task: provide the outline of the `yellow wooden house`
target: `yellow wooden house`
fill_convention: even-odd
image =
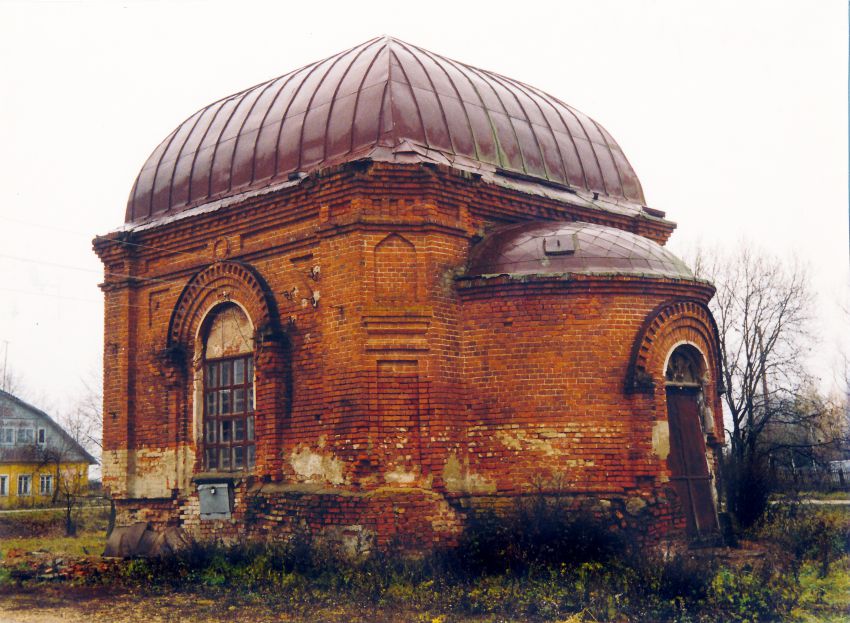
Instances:
[[[0,508],[22,508],[48,505],[63,499],[69,494],[76,495],[85,492],[88,486],[88,474],[89,466],[97,463],[96,459],[89,453],[46,413],[7,392],[0,390]]]

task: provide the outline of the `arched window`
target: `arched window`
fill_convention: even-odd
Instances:
[[[255,462],[254,376],[253,355],[253,331],[250,321],[241,308],[234,304],[227,303],[215,308],[208,322],[204,348],[203,379],[204,392],[203,413],[203,440],[205,469],[212,471],[239,471],[253,469]]]

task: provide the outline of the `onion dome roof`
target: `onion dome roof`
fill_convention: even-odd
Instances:
[[[493,231],[471,249],[466,277],[580,274],[591,275],[616,274],[685,279],[694,279],[693,274],[684,262],[656,242],[627,231],[583,222],[528,222],[501,227]]]
[[[371,41],[220,100],[202,108],[177,127],[151,154],[138,176],[127,205],[126,223],[140,223],[184,211],[216,200],[285,183],[321,169],[364,158],[390,162],[437,162],[461,169],[504,174],[596,193],[617,202],[645,204],[640,182],[619,146],[604,128],[584,114],[542,91],[498,74],[469,66],[386,36]]]

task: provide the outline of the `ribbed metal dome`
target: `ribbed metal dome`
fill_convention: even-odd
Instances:
[[[451,60],[392,38],[379,38],[218,101],[196,112],[169,135],[148,159],[136,181],[127,206],[126,223],[136,223],[171,214],[221,198],[274,185],[292,176],[362,158],[393,162],[438,161],[461,169],[512,173],[639,204],[645,203],[639,180],[616,142],[598,123],[559,100],[523,83]]]
[[[620,274],[682,279],[694,279],[693,274],[684,262],[656,242],[627,231],[583,222],[526,222],[501,227],[491,232],[471,250],[467,277],[510,275],[559,275],[570,274],[603,275]]]

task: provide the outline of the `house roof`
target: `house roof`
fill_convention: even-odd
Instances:
[[[43,411],[8,392],[0,389],[0,401],[7,400],[17,405],[42,421],[49,428],[59,435],[69,453],[77,454],[80,459],[90,464],[97,464],[98,460],[91,455],[82,445],[71,437],[64,428]],[[29,458],[25,456],[20,456],[17,452],[13,456],[0,449],[0,462],[8,462],[12,460],[22,460]]]
[[[599,123],[555,97],[513,79],[461,63],[391,37],[381,37],[224,98],[201,109],[178,126],[151,154],[138,176],[128,202],[125,221],[128,225],[150,222],[221,199],[299,179],[318,170],[358,160],[411,163],[437,163],[472,172],[481,172],[493,180],[516,178],[590,193],[639,210],[645,201],[639,180],[618,144]]]

